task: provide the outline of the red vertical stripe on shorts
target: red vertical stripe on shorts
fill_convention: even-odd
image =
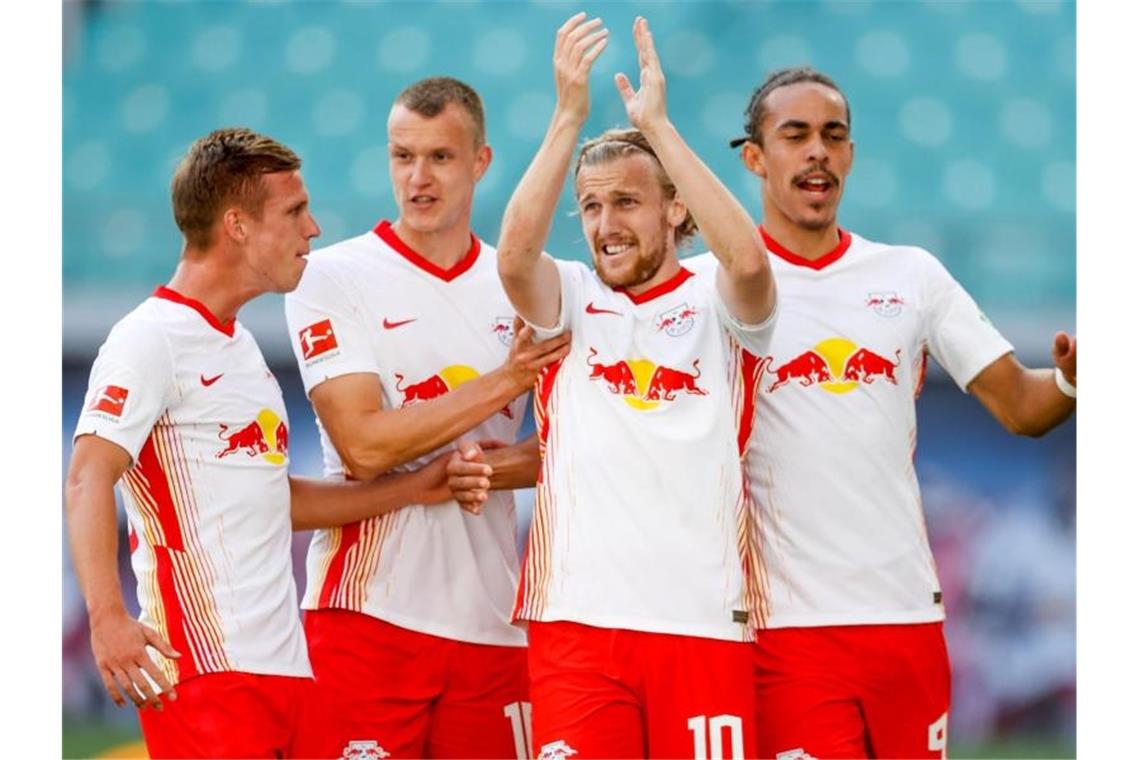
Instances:
[[[198,673],[193,650],[186,634],[185,613],[177,593],[173,571],[173,566],[168,546],[154,546],[157,578],[166,624],[166,634],[169,644],[183,656],[172,661],[178,673],[177,681],[181,682]]]
[[[156,506],[157,518],[163,533],[162,539],[164,546],[181,551],[185,550],[182,533],[173,499],[168,477],[158,457],[155,446],[155,432],[151,432],[138,456],[137,467],[143,476],[150,496]]]
[[[341,539],[338,547],[331,561],[322,586],[318,602],[318,610],[329,607],[332,598],[343,581],[346,561],[349,550],[359,542],[361,523],[357,522],[340,527]]]

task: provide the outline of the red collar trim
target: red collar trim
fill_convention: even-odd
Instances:
[[[633,294],[624,287],[615,288],[615,291],[625,295],[636,305],[641,305],[675,290],[688,279],[693,276],[693,272],[681,266],[677,274],[667,280],[640,294]]]
[[[839,231],[839,241],[835,248],[818,259],[812,260],[806,259],[792,252],[784,247],[769,235],[761,225],[759,230],[766,248],[772,253],[794,265],[806,267],[816,270],[821,270],[840,259],[850,247],[852,240],[851,234],[840,227]]]
[[[205,305],[198,301],[187,297],[165,286],[159,285],[154,292],[152,296],[187,306],[198,312],[207,322],[213,328],[232,338],[234,334],[236,320],[232,319],[222,324]]]
[[[446,282],[450,282],[469,270],[475,264],[481,249],[480,241],[472,232],[470,248],[461,260],[449,269],[445,270],[422,256],[405,243],[395,232],[390,222],[383,219],[373,230],[376,235],[415,266],[432,275]]]

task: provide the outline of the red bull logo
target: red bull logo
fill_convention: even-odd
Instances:
[[[227,445],[216,454],[216,458],[221,459],[231,455],[243,453],[248,457],[261,457],[272,464],[279,465],[285,464],[288,456],[288,429],[286,423],[271,410],[263,408],[254,420],[232,432],[229,425],[220,422],[218,436]]]
[[[655,409],[662,401],[674,402],[678,393],[706,396],[709,392],[697,384],[700,377],[699,358],[692,362],[692,373],[657,364],[647,359],[619,360],[610,364],[594,361],[598,351],[592,347],[586,361],[590,369],[589,380],[600,380],[610,392],[622,396],[628,405],[639,410]]]
[[[817,385],[827,391],[839,394],[847,393],[858,387],[860,383],[868,385],[880,380],[897,385],[896,370],[901,362],[901,349],[895,351],[894,361],[867,348],[858,346],[848,339],[835,337],[822,341],[812,348],[772,369],[770,357],[765,363],[765,373],[775,377],[764,389],[771,393],[792,382],[804,387]]]
[[[400,403],[401,408],[428,401],[437,398],[478,377],[479,373],[474,369],[466,365],[451,365],[423,380],[405,384],[405,376],[395,372],[396,389],[403,397]],[[509,419],[514,419],[508,404],[498,412]]]
[[[895,292],[873,292],[868,294],[865,304],[881,316],[888,317],[894,317],[901,313],[902,308],[905,304],[904,299]]]
[[[497,317],[495,322],[492,327],[492,331],[503,345],[509,346],[514,337],[514,317]]]
[[[680,305],[655,316],[655,325],[658,332],[663,332],[673,337],[678,337],[690,331],[694,325],[698,311],[686,303]]]

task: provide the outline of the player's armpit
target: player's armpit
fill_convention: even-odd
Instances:
[[[1035,437],[1043,435],[1069,417],[1075,408],[1075,401],[1067,397],[1058,390],[1052,369],[1030,369],[1023,366],[1011,352],[1002,356],[983,369],[966,387],[1008,431],[1015,434]]]

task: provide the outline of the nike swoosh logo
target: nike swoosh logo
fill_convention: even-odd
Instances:
[[[394,329],[412,322],[416,321],[417,318],[412,318],[394,322],[384,317],[383,324],[384,329]]]
[[[595,307],[592,301],[587,305],[585,310],[587,314],[604,314],[621,315],[621,313],[617,311]]]
[[[219,380],[223,375],[225,373],[221,373],[211,378],[207,378],[203,375],[200,375],[200,380],[203,386],[209,387]]]

